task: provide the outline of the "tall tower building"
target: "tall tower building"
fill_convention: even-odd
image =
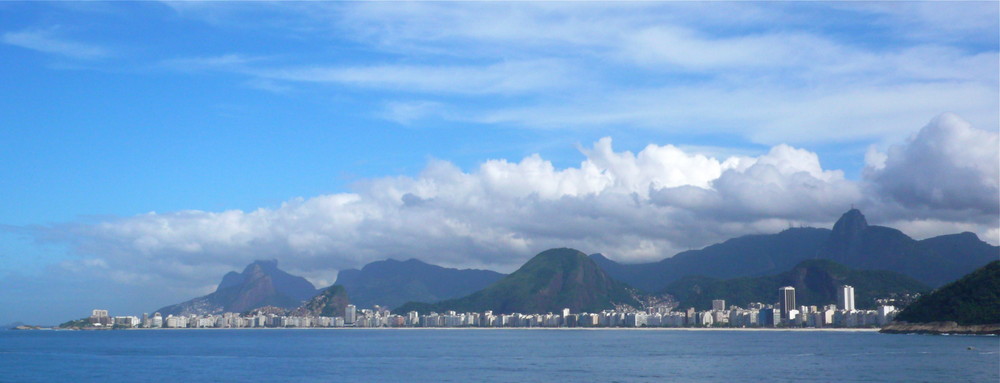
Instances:
[[[779,299],[781,303],[781,318],[786,320],[789,319],[789,311],[797,309],[795,297],[795,291],[794,287],[788,286],[779,288]]]
[[[717,299],[712,301],[712,310],[717,311],[724,311],[725,309],[725,300],[721,300]]]
[[[855,296],[853,287],[848,285],[844,285],[839,288],[837,297],[838,301],[838,307],[842,310],[851,311],[855,311],[855,302],[854,298]]]
[[[345,312],[345,323],[347,324],[351,324],[355,323],[357,311],[356,310],[356,306],[352,304],[348,304],[346,307]]]

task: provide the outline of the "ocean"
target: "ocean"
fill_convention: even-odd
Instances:
[[[189,330],[67,331],[0,331],[0,382],[215,382],[250,381],[299,382],[365,381],[450,382],[731,382],[757,381],[778,382],[1000,382],[1000,337],[967,336],[894,335],[865,332],[798,331],[573,330],[489,329],[301,329]]]

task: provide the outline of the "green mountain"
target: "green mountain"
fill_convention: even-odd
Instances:
[[[361,270],[351,269],[343,270],[338,274],[336,283],[345,287],[350,294],[355,305],[361,308],[370,308],[376,305],[393,308],[410,301],[433,302],[464,296],[480,290],[501,279],[505,275],[493,271],[485,270],[446,268],[425,263],[415,259],[404,261],[389,259],[366,264]]]
[[[778,301],[778,289],[783,286],[795,287],[797,305],[820,306],[836,303],[837,289],[843,285],[852,285],[855,289],[855,300],[857,309],[874,309],[876,305],[875,298],[887,297],[894,293],[913,293],[929,291],[930,287],[910,277],[890,271],[855,270],[828,260],[808,260],[800,263],[790,270],[776,275],[760,277],[748,277],[723,280],[706,277],[691,276],[683,278],[668,285],[664,292],[673,295],[680,303],[680,308],[693,307],[704,310],[711,308],[711,299],[725,299],[727,304],[745,307],[752,302],[773,303]]]
[[[423,313],[434,311],[440,312],[452,310],[462,312],[480,312],[490,310],[496,313],[534,313],[557,312],[567,307],[574,312],[595,312],[614,308],[617,303],[639,307],[634,290],[612,279],[585,254],[573,249],[562,248],[547,250],[535,256],[515,272],[479,291],[465,297],[433,303],[408,303],[393,311],[400,313],[415,311]]]
[[[231,272],[225,275],[214,293],[177,304],[164,307],[158,310],[163,316],[197,314],[195,315],[216,314],[226,312],[243,312],[265,306],[273,306],[289,309],[293,309],[300,306],[302,302],[316,295],[316,288],[304,278],[292,275],[278,269],[276,260],[266,261],[259,260],[252,263],[245,268],[242,273]]]
[[[720,279],[773,275],[810,259],[829,259],[855,269],[888,270],[902,273],[935,287],[956,279],[1000,257],[1000,248],[981,241],[974,233],[946,235],[918,241],[893,228],[869,225],[859,210],[851,209],[838,220],[832,230],[812,228],[792,228],[776,234],[742,236],[698,250],[686,251],[657,262],[641,264],[619,264],[599,254],[590,256],[612,277],[648,292],[659,291],[671,283],[687,276],[699,275]]]
[[[956,322],[960,325],[1000,324],[1000,261],[994,261],[955,281],[946,285],[930,294],[924,295],[897,315],[895,319],[899,321],[914,323],[942,322],[949,321]]]
[[[297,315],[311,316],[344,317],[346,307],[350,302],[346,289],[342,286],[338,285],[332,285],[322,291],[304,304],[294,312]]]

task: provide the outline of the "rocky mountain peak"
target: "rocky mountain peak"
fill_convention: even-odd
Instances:
[[[852,209],[842,215],[835,224],[833,228],[832,236],[840,238],[850,238],[855,236],[864,231],[868,226],[865,216],[857,209],[852,208]]]

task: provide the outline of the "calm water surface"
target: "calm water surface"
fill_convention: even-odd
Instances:
[[[168,330],[87,332],[83,331],[0,331],[0,382],[104,382],[108,381],[183,382],[272,381],[293,382],[323,382],[362,379],[369,381],[502,382],[564,381],[571,382],[730,382],[749,381],[790,382],[1000,382],[1000,337],[892,335],[864,332],[704,331],[550,330],[297,330]]]

